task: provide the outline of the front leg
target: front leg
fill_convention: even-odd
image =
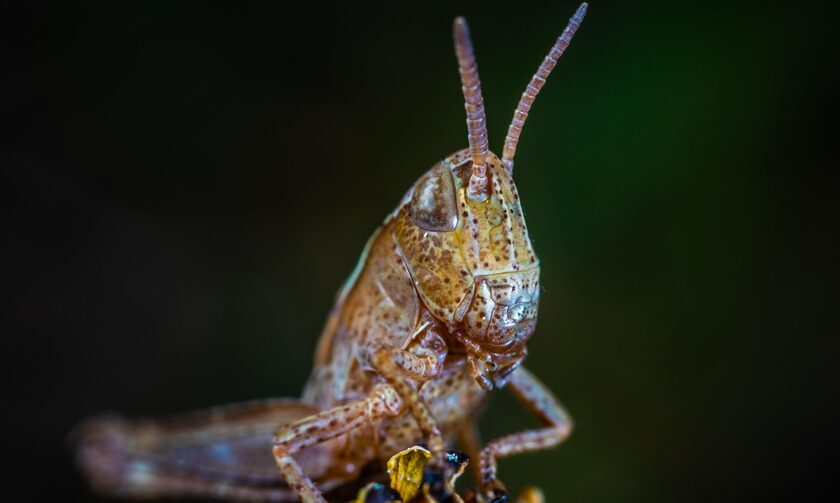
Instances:
[[[517,400],[522,404],[544,424],[544,428],[512,434],[494,440],[485,446],[479,460],[482,482],[488,494],[488,501],[493,501],[502,488],[496,479],[497,473],[497,458],[553,447],[565,440],[571,432],[572,423],[566,411],[545,385],[523,367],[519,367],[512,375],[508,385]]]
[[[428,444],[429,450],[432,454],[435,462],[438,466],[443,466],[446,451],[444,441],[435,419],[429,407],[421,397],[418,390],[409,380],[409,376],[428,377],[418,371],[424,369],[433,370],[424,363],[423,359],[404,350],[394,348],[390,349],[383,348],[376,351],[371,358],[372,365],[379,373],[396,391],[416,422]]]

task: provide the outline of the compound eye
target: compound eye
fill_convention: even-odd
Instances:
[[[457,226],[458,216],[454,182],[449,168],[442,164],[438,164],[418,181],[412,196],[411,213],[414,222],[424,230],[441,232],[454,230]]]

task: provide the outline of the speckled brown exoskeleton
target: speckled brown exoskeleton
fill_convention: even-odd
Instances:
[[[477,67],[466,21],[459,17],[454,21],[454,39],[466,110],[469,147],[438,161],[414,184],[368,242],[357,267],[340,292],[320,338],[311,375],[300,400],[283,399],[226,406],[164,421],[128,421],[116,418],[95,419],[80,427],[79,463],[95,487],[106,493],[136,497],[175,496],[211,496],[231,499],[324,502],[324,493],[358,478],[362,468],[415,444],[424,443],[432,454],[431,466],[444,472],[447,441],[458,439],[478,468],[479,493],[485,501],[504,500],[504,488],[497,480],[497,458],[557,445],[571,433],[570,418],[548,389],[522,365],[536,323],[539,294],[539,263],[531,244],[512,175],[517,142],[532,103],[584,18],[587,6],[581,4],[524,91],[506,136],[501,158],[489,151],[483,101]],[[480,447],[474,417],[492,388],[509,388],[518,400],[544,424],[542,428],[500,437]]]

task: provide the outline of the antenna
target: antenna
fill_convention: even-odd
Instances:
[[[468,190],[470,196],[480,198],[486,197],[487,185],[485,158],[489,150],[484,106],[476,60],[467,22],[464,18],[459,16],[454,20],[453,31],[456,54],[465,102],[466,119],[470,152],[473,163],[473,170],[470,180]]]
[[[535,99],[558,60],[565,51],[584,18],[588,7],[588,3],[582,3],[579,7],[558,39],[532,78],[523,94],[515,111],[505,139],[502,162],[511,174],[513,170],[513,160],[524,123]]]

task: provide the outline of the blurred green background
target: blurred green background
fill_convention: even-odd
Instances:
[[[316,340],[335,293],[370,235],[414,180],[439,158],[466,145],[463,107],[450,33],[452,18],[463,13],[471,24],[482,80],[492,147],[497,153],[523,87],[577,6],[571,1],[541,3],[279,5],[135,4],[46,5],[35,3],[6,11],[7,37],[2,175],[7,283],[15,298],[3,307],[5,357],[13,359],[4,416],[12,425],[18,484],[78,500],[92,497],[74,469],[65,436],[78,421],[105,410],[149,417],[260,397],[297,396],[306,378]],[[833,201],[836,140],[826,108],[836,84],[827,10],[769,3],[684,4],[593,1],[585,22],[534,105],[518,150],[516,178],[534,245],[543,263],[541,313],[528,364],[567,405],[576,421],[575,434],[562,448],[501,462],[501,476],[513,490],[536,483],[555,501],[745,501],[785,495],[802,502],[827,495],[831,465],[819,461],[833,432],[833,353],[828,266],[835,261]],[[485,438],[535,424],[502,391],[481,420]]]

